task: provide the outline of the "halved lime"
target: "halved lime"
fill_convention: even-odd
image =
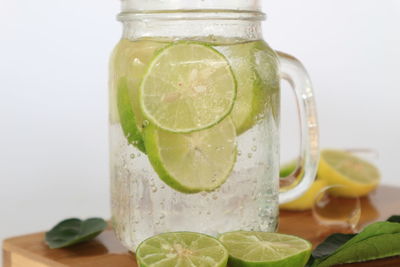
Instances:
[[[223,184],[231,172],[236,159],[236,144],[235,139],[236,135],[235,128],[229,117],[218,124],[208,129],[187,134],[174,133],[163,130],[151,124],[145,128],[144,132],[145,144],[149,159],[155,170],[163,181],[174,189],[184,193],[194,193],[204,191],[211,191],[217,188]]]
[[[260,232],[239,231],[222,234],[219,239],[225,246],[228,250],[229,254],[229,262],[230,266],[238,267],[275,266],[304,266],[307,262],[311,254],[312,245],[309,242],[298,237],[276,233]]]
[[[177,232],[173,233],[165,233],[154,236],[142,242],[139,246],[136,252],[136,256],[139,266],[140,267],[225,267],[228,260],[228,253],[226,249],[217,239],[200,233],[184,232]]]
[[[145,148],[142,136],[138,129],[136,122],[136,117],[132,109],[131,100],[129,96],[129,90],[126,77],[120,79],[118,83],[117,100],[117,104],[120,121],[121,126],[126,137],[129,143],[134,145],[140,150],[145,153]]]
[[[188,133],[208,128],[218,123],[229,114],[232,109],[236,95],[236,81],[229,64],[224,56],[214,49],[201,43],[187,42],[178,42],[170,45],[161,51],[152,61],[147,72],[143,78],[140,88],[140,102],[143,113],[155,125],[167,131],[181,133]]]

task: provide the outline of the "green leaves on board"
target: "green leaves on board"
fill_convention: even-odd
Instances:
[[[392,216],[385,222],[378,222],[367,226],[364,230],[357,234],[334,234],[330,236],[313,251],[312,256],[307,265],[313,267],[327,267],[339,264],[362,262],[400,255],[400,216]]]
[[[107,228],[107,222],[100,218],[91,218],[83,221],[79,219],[75,218],[71,218],[63,221],[58,224],[45,234],[45,242],[51,249],[68,247],[73,245],[94,239],[97,236]]]

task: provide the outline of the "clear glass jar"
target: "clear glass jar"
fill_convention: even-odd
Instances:
[[[110,73],[110,142],[112,217],[113,226],[118,237],[126,247],[134,251],[141,241],[158,233],[177,231],[190,231],[216,235],[223,232],[242,230],[275,231],[277,224],[279,203],[291,200],[305,192],[314,179],[318,157],[318,135],[314,101],[309,79],[300,62],[286,54],[274,52],[262,38],[261,22],[266,17],[260,10],[260,1],[252,0],[217,1],[206,0],[170,1],[155,0],[147,1],[125,0],[119,19],[123,24],[123,37],[114,50],[111,60]],[[286,79],[292,84],[298,98],[302,127],[302,147],[299,165],[288,185],[279,189],[279,136],[280,78]]]

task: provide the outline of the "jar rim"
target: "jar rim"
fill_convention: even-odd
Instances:
[[[248,10],[215,9],[183,9],[179,10],[153,10],[149,11],[135,10],[124,11],[118,14],[117,18],[119,21],[136,20],[142,20],[146,19],[153,20],[243,20],[258,21],[262,21],[266,19],[266,14],[260,11]]]

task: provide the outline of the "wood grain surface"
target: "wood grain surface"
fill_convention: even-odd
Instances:
[[[77,245],[70,248],[51,250],[43,243],[44,233],[39,233],[16,237],[5,240],[3,244],[3,267],[65,267],[69,266],[78,267],[137,267],[135,256],[127,251],[117,240],[111,230],[107,230],[94,240],[86,243]],[[359,228],[377,220],[386,220],[391,214],[400,214],[400,188],[382,186],[367,198],[363,198],[361,202],[362,210]],[[309,211],[301,212],[297,212],[281,211],[280,220],[279,232],[296,235],[304,238],[312,242],[314,246],[321,242],[326,236],[334,232],[341,231],[339,229],[318,224]],[[362,263],[342,265],[340,266],[356,267],[360,266],[373,267],[393,267],[400,266],[400,257],[386,259]]]

